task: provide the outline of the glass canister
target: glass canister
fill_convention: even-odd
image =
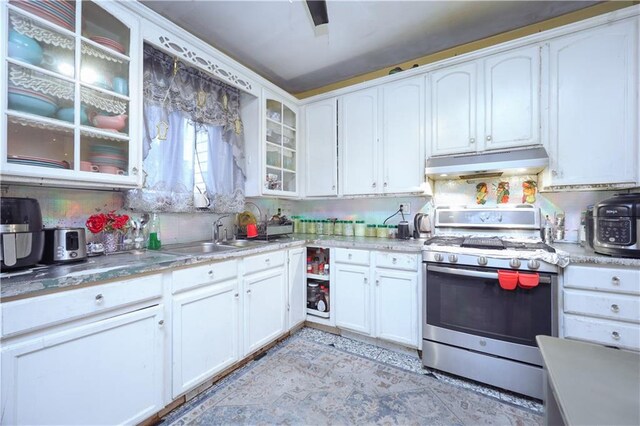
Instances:
[[[325,228],[324,230],[325,221],[323,220],[316,220],[316,233],[319,235],[325,235]]]
[[[354,235],[357,237],[362,237],[366,236],[366,228],[365,221],[363,220],[356,220],[354,225]]]
[[[344,235],[349,237],[354,236],[354,222],[351,220],[345,220],[343,226]]]
[[[342,220],[336,220],[334,227],[334,235],[340,236],[344,234],[344,225]]]
[[[367,224],[366,227],[366,236],[369,237],[376,237],[376,225],[374,224]]]
[[[381,224],[383,225],[377,225],[376,230],[376,237],[381,238],[387,238],[388,236],[388,230],[387,225]]]
[[[328,236],[334,235],[334,220],[327,220],[324,222],[326,222],[324,226],[325,228],[325,235],[330,235]]]
[[[290,217],[293,224],[293,232],[296,233],[301,233],[300,226],[301,221],[300,216],[294,215]]]
[[[387,230],[388,228],[388,238],[396,238],[397,236],[397,232],[398,228],[397,225],[388,225]]]
[[[312,220],[308,220],[307,225],[307,233],[310,234],[317,234],[316,220],[310,219]]]
[[[307,220],[305,219],[301,219],[300,222],[300,229],[299,233],[303,233],[303,234],[307,233]]]

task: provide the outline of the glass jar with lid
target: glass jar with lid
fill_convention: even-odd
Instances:
[[[322,220],[316,220],[316,234],[319,235],[325,235],[325,231],[324,226],[326,221]]]
[[[291,216],[291,218],[293,225],[293,232],[296,233],[301,233],[301,216],[293,215],[295,216]]]
[[[354,222],[351,220],[345,220],[343,226],[344,235],[350,237],[354,236]]]
[[[327,220],[324,222],[326,222],[324,226],[325,231],[325,235],[330,235],[328,236],[334,235],[334,220]]]
[[[344,234],[344,225],[342,220],[336,220],[334,227],[334,235],[340,236]]]
[[[317,234],[316,220],[310,219],[312,220],[308,220],[307,225],[307,233],[310,234]]]
[[[362,237],[366,236],[366,228],[365,221],[363,220],[356,220],[354,225],[354,235],[357,237]]]
[[[304,219],[301,219],[300,222],[300,231],[298,232],[305,234],[308,232],[307,229],[307,224],[308,220]]]
[[[376,230],[376,237],[381,238],[387,238],[388,236],[388,230],[387,225],[381,224],[383,225],[377,225]]]
[[[376,225],[374,224],[367,224],[366,227],[366,237],[376,237]]]

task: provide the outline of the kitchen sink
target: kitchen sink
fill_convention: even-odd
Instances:
[[[222,252],[233,250],[238,247],[233,246],[217,244],[209,241],[206,242],[201,242],[177,245],[166,247],[163,251],[167,253],[178,254],[204,254]]]
[[[237,248],[252,247],[270,243],[268,241],[260,240],[250,240],[240,239],[238,240],[234,240],[220,243],[220,245],[224,246]]]

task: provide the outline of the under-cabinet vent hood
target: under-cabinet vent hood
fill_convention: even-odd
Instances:
[[[549,164],[549,157],[543,147],[518,150],[467,155],[428,158],[426,172],[427,177],[435,180],[454,179],[458,178],[469,179],[488,178],[513,175],[536,174],[543,170]]]

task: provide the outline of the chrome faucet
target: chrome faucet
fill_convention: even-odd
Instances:
[[[213,237],[212,239],[214,243],[219,243],[220,241],[220,229],[223,225],[222,223],[222,219],[230,216],[229,213],[218,218],[213,224]],[[225,234],[225,239],[226,237],[226,232]]]

